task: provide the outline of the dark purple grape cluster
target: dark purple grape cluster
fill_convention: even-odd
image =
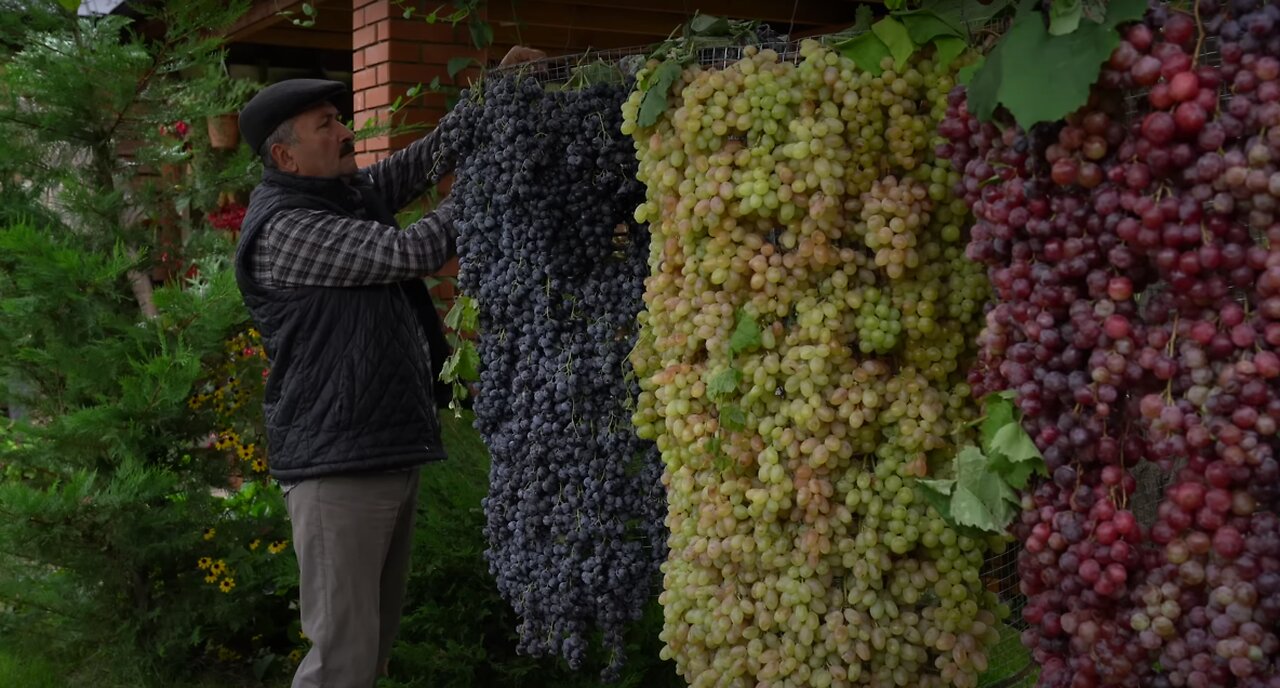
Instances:
[[[1280,417],[1280,41],[1280,4],[1255,0],[1201,1],[1195,11],[1160,5],[1124,32],[1086,106],[1061,122],[1023,129],[980,122],[969,113],[963,90],[951,94],[940,152],[965,174],[960,188],[976,217],[967,255],[986,264],[997,297],[980,338],[980,360],[969,375],[977,393],[1013,388],[1028,431],[1044,455],[1050,474],[1024,497],[1024,512],[1014,531],[1023,544],[1019,565],[1028,628],[1023,638],[1041,667],[1040,686],[1082,688],[1094,686],[1280,687],[1280,470],[1276,432]],[[1149,495],[1157,505],[1140,521],[1138,473],[1155,474],[1168,486]]]
[[[638,388],[628,376],[627,356],[634,344],[647,269],[648,230],[629,219],[644,196],[630,139],[620,133],[624,86],[597,85],[578,90],[548,90],[532,78],[490,76],[480,92],[466,92],[444,125],[443,144],[460,160],[452,190],[459,233],[460,288],[479,304],[480,390],[474,404],[477,427],[492,453],[489,495],[485,501],[490,571],[520,618],[520,649],[533,655],[560,654],[576,669],[584,664],[591,635],[599,630],[610,659],[604,678],[616,678],[624,660],[623,631],[656,596],[660,564],[666,557],[661,463],[655,445],[636,437],[630,419]]]

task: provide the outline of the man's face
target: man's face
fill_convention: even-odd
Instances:
[[[354,175],[358,170],[355,158],[354,135],[338,118],[338,110],[331,103],[324,103],[295,116],[293,126],[294,142],[285,146],[282,156],[277,159],[284,171],[303,176],[332,178]]]

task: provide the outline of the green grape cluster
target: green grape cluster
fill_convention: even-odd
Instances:
[[[637,91],[623,107],[624,132],[633,136],[647,197],[635,215],[651,227],[650,268],[639,340],[630,358],[642,388],[633,419],[640,435],[656,441],[663,455],[670,553],[663,567],[664,652],[692,687],[974,686],[987,663],[986,650],[998,637],[997,602],[979,576],[991,543],[956,533],[923,498],[916,483],[967,438],[975,413],[965,375],[986,296],[985,272],[962,256],[967,209],[950,191],[958,176],[931,152],[955,73],[924,54],[875,77],[817,42],[805,42],[797,64],[761,49],[724,68],[690,67],[671,85],[666,112],[648,127],[637,123],[643,95]]]

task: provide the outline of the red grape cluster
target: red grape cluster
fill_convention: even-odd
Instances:
[[[1083,688],[1093,686],[1280,687],[1280,470],[1276,454],[1280,399],[1280,5],[1252,0],[1202,1],[1190,11],[1155,6],[1143,21],[1127,27],[1086,106],[1056,124],[1001,128],[971,116],[963,90],[951,94],[940,153],[964,173],[960,189],[976,215],[967,255],[986,264],[997,297],[981,335],[981,359],[969,374],[976,393],[1015,389],[1024,424],[1045,457],[1050,476],[1028,492],[1015,533],[1023,543],[1019,564],[1027,627],[1023,638],[1041,667],[1040,686]],[[1139,492],[1139,471],[1154,471],[1168,483],[1162,497]],[[1149,519],[1136,516],[1144,496],[1159,500]]]

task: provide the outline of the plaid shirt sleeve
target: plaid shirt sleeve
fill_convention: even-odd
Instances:
[[[439,125],[407,147],[362,170],[371,178],[374,187],[382,196],[388,207],[397,211],[421,196],[430,188],[436,185],[453,170],[455,162],[441,147],[439,134]],[[446,114],[446,119],[452,115]]]
[[[440,269],[456,253],[456,231],[454,227],[452,203],[447,199],[439,208],[403,230],[390,225],[317,210],[295,209],[280,212],[270,220],[256,244],[252,264],[259,282],[269,287],[282,288],[309,287],[349,287],[391,283],[427,275]]]
[[[435,272],[456,253],[456,237],[451,204],[447,198],[438,209],[402,231],[381,223],[319,211],[299,209],[284,211],[271,218],[256,246],[252,260],[255,277],[264,285],[279,288],[315,286],[342,287],[389,283],[422,276]],[[452,171],[454,163],[441,149],[437,127],[405,148],[362,170],[390,209],[399,210],[422,195]]]

